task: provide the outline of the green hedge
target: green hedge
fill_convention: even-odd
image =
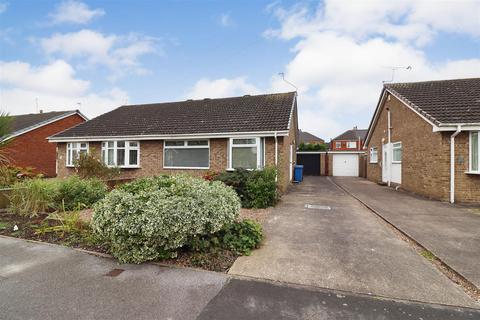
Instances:
[[[211,182],[201,179],[183,175],[177,176],[163,176],[152,178],[145,178],[126,184],[111,192],[102,200],[95,205],[92,225],[94,232],[109,244],[111,253],[121,262],[137,263],[162,258],[172,257],[176,256],[176,250],[186,245],[193,238],[215,233],[233,222],[238,215],[240,207],[240,202],[234,190],[219,182]]]
[[[215,177],[214,180],[221,181],[227,185],[233,187],[241,199],[242,207],[247,208],[264,208],[275,205],[278,199],[277,187],[275,179],[276,175],[276,168],[268,167],[262,170],[256,170],[250,171],[243,169],[238,169],[234,171],[222,173]]]

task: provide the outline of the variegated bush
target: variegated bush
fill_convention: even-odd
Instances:
[[[127,262],[140,263],[145,261],[174,256],[177,249],[185,245],[191,237],[211,234],[217,232],[224,226],[233,222],[238,215],[240,208],[240,201],[235,191],[221,182],[211,182],[183,175],[155,179],[159,184],[154,184],[142,182],[146,186],[144,190],[135,187],[135,192],[127,192],[129,188],[114,190],[103,199],[95,205],[92,224],[94,232],[109,243],[111,252],[120,262]],[[169,183],[164,183],[167,178]]]

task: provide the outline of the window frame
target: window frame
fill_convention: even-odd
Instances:
[[[141,157],[140,154],[141,152],[140,141],[132,140],[111,140],[107,141],[101,141],[101,157],[102,161],[107,167],[130,168],[141,168],[140,161]],[[124,142],[125,146],[119,148],[125,150],[124,155],[124,165],[118,165],[117,160],[118,142]],[[133,165],[130,165],[130,150],[137,150],[137,164]],[[108,163],[108,150],[113,149],[113,159],[114,157],[113,165]],[[138,145],[135,147],[131,147],[129,143],[135,143]],[[108,147],[108,143],[113,142],[113,148],[112,148]]]
[[[480,174],[480,131],[470,131],[469,136],[469,165],[468,167],[469,171],[467,172],[474,174]],[[473,168],[473,134],[476,133],[477,135],[477,168],[475,171]]]
[[[403,146],[402,142],[394,142],[396,143],[392,143],[392,155],[391,153],[392,159],[391,163],[402,163],[403,155]],[[401,151],[401,160],[395,160],[395,149],[400,149]],[[400,147],[397,146],[399,145]]]
[[[347,148],[350,149],[357,149],[357,141],[347,141]],[[353,148],[352,146],[351,148],[350,144],[354,144]]]
[[[184,140],[174,139],[169,140],[164,140],[163,145],[163,169],[181,169],[204,170],[209,170],[211,161],[210,157],[211,153],[210,146],[210,139],[188,139]],[[166,166],[165,161],[166,160],[165,153],[166,149],[208,149],[208,167],[193,167],[173,166]],[[181,141],[184,143],[183,146],[167,146],[167,142],[171,142],[172,141]],[[188,145],[188,141],[207,141],[207,145]]]
[[[247,148],[255,146],[257,149],[257,155],[256,164],[257,162],[256,168],[245,168],[245,170],[262,170],[265,166],[266,158],[265,160],[266,154],[266,149],[265,138],[257,137],[230,137],[228,145],[228,166],[227,170],[232,171],[236,169],[232,167],[233,159],[233,148]],[[233,141],[237,139],[255,139],[255,144],[233,144]]]
[[[340,141],[335,141],[335,149],[341,149],[342,147],[342,142]]]
[[[372,147],[370,148],[369,157],[369,163],[375,164],[378,163],[378,148],[376,147]],[[375,158],[373,159],[372,155],[375,150]]]
[[[81,142],[67,142],[66,145],[66,154],[65,161],[66,167],[75,167],[74,162],[77,159],[73,159],[73,151],[75,150],[77,151],[77,155],[79,155],[82,150],[86,151],[87,155],[89,152],[89,143],[85,141]],[[84,148],[81,147],[82,144],[86,144],[86,147]],[[72,148],[72,145],[76,145],[75,148]],[[71,153],[71,156],[69,156],[69,153]],[[70,162],[69,164],[69,160],[71,160]]]

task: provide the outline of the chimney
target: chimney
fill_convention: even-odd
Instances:
[[[353,130],[357,130],[357,126],[355,126],[354,125]]]
[[[41,110],[40,108],[39,113],[42,114],[43,112],[42,108]]]

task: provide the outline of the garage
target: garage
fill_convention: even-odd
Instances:
[[[332,176],[359,176],[359,153],[332,153]]]
[[[316,152],[297,152],[297,164],[302,165],[304,166],[303,171],[304,175],[309,175],[318,176],[322,173],[320,172],[321,166],[321,157],[319,152],[315,153]]]

